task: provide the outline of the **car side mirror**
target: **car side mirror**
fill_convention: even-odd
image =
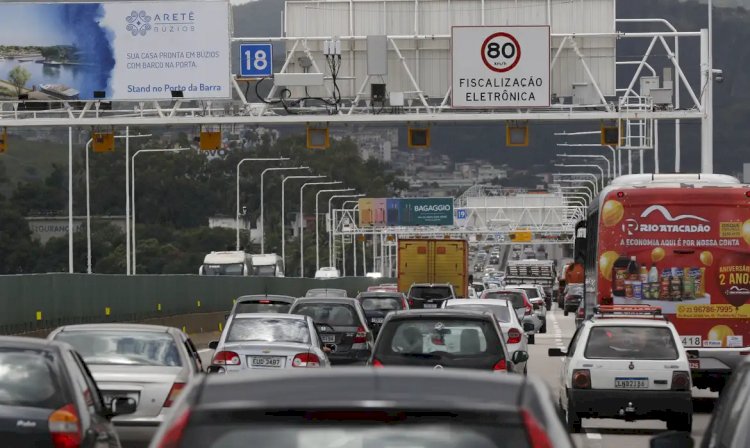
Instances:
[[[132,398],[128,397],[117,397],[112,400],[109,409],[109,416],[112,417],[121,415],[125,415],[132,414],[136,412],[137,405],[136,401]]]
[[[513,353],[513,354],[511,359],[514,364],[517,364],[525,362],[528,360],[529,356],[527,352],[522,350],[518,350]]]
[[[219,341],[210,341],[208,345],[208,348],[214,350],[218,347]]]
[[[524,332],[529,332],[534,331],[535,328],[533,323],[529,322],[524,322],[523,325]]]
[[[551,357],[562,357],[567,355],[567,353],[560,348],[549,348],[548,351],[548,356]]]
[[[650,439],[650,448],[693,448],[694,444],[692,437],[689,432],[668,431],[658,434]]]

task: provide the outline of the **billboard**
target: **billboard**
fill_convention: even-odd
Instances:
[[[550,71],[550,26],[457,26],[452,28],[452,106],[460,108],[492,108],[549,107],[551,98]]]
[[[103,3],[0,3],[0,98],[15,99],[20,95],[27,95],[30,100],[87,100],[95,98],[117,100],[151,100],[172,98],[172,91],[182,91],[183,98],[231,98],[229,5],[227,1],[172,1],[118,2]]]
[[[453,198],[361,198],[359,202],[359,227],[373,226],[377,227],[388,226],[454,226]]]

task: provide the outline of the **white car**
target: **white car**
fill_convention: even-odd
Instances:
[[[315,279],[321,279],[319,280],[339,278],[341,277],[340,271],[334,267],[322,267],[316,271],[315,275]]]
[[[454,299],[444,302],[443,308],[452,308],[488,311],[492,313],[501,329],[505,338],[508,351],[510,355],[519,350],[528,352],[527,339],[524,327],[519,320],[512,303],[508,300],[500,299]],[[513,371],[517,373],[527,374],[527,362],[525,361],[513,365]],[[526,323],[527,329],[530,329],[531,323]]]
[[[227,321],[219,341],[212,341],[208,346],[216,351],[208,372],[223,373],[237,372],[250,369],[269,369],[330,367],[330,362],[313,320],[308,316],[272,313],[244,313],[232,315]]]
[[[522,284],[520,285],[509,285],[505,288],[515,290],[523,290],[526,294],[533,307],[533,311],[539,318],[542,324],[538,332],[541,333],[546,333],[546,317],[547,309],[545,299],[545,294],[542,286],[533,284]]]
[[[570,432],[581,432],[581,418],[613,418],[631,421],[642,419],[658,419],[666,421],[667,429],[690,432],[692,428],[692,412],[691,379],[688,357],[679,335],[671,323],[661,318],[660,311],[647,316],[637,314],[650,307],[618,306],[598,311],[591,320],[585,322],[576,331],[567,350],[549,348],[549,356],[564,356],[560,379],[561,391],[559,404]]]
[[[484,291],[481,296],[481,299],[501,299],[510,301],[513,307],[516,311],[517,316],[519,320],[525,326],[524,331],[527,335],[529,345],[535,343],[535,334],[538,333],[544,323],[538,313],[533,312],[533,306],[529,300],[525,290],[521,289],[511,289],[489,289]],[[530,323],[531,327],[526,328],[526,323]]]

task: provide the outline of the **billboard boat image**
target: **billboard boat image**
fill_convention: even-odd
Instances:
[[[39,89],[40,91],[49,95],[53,97],[65,100],[73,100],[78,99],[80,92],[77,90],[69,87],[62,84],[40,84]]]

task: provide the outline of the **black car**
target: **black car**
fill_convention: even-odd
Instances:
[[[488,312],[452,309],[440,310],[414,310],[391,313],[386,318],[368,364],[374,367],[405,366],[425,367],[441,369],[446,368],[457,368],[512,372],[514,363],[525,362],[528,358],[528,353],[519,350],[513,353],[512,360],[509,355],[502,332],[494,316]]]
[[[294,448],[305,447],[354,447],[371,448],[394,447],[469,448],[532,447],[571,448],[573,444],[557,416],[549,391],[542,380],[518,375],[495,375],[482,372],[394,368],[389,369],[341,368],[298,371],[263,371],[253,375],[212,375],[204,377],[189,386],[175,411],[160,428],[152,446],[178,446],[182,448],[245,448],[250,440],[256,446]]]
[[[310,316],[318,327],[321,340],[330,351],[328,357],[332,364],[341,363],[362,362],[367,360],[371,354],[374,343],[374,336],[369,327],[362,307],[357,299],[332,297],[312,297],[298,299],[289,311],[290,314],[297,314]]]
[[[0,442],[1,446],[15,447],[120,447],[119,439],[110,420],[113,416],[133,413],[137,405],[132,398],[119,397],[114,398],[109,408],[104,406],[101,394],[82,358],[71,346],[65,343],[32,338],[0,337]]]
[[[426,284],[413,284],[410,288],[407,297],[409,308],[414,309],[430,308],[434,309],[441,308],[444,301],[456,298],[452,284]]]
[[[409,308],[405,297],[400,292],[362,292],[356,298],[361,304],[368,322],[369,327],[373,330],[375,337],[377,335],[386,315],[390,312],[404,310]]]
[[[235,302],[231,311],[225,318],[227,318],[231,315],[242,313],[281,313],[286,314],[297,299],[295,297],[283,295],[271,295],[265,294],[263,295],[247,295],[239,297]]]

